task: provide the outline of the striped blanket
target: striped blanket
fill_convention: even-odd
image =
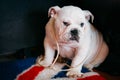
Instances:
[[[63,64],[57,63],[54,65],[54,68],[46,68],[42,66],[39,66],[35,64],[31,66],[19,74],[17,76],[15,80],[105,80],[103,77],[96,72],[92,72],[87,69],[83,67],[82,72],[85,74],[80,78],[68,78],[66,75],[66,71],[61,71],[68,68],[68,67]]]

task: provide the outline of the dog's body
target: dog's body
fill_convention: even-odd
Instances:
[[[84,66],[90,69],[91,69],[96,66],[103,62],[106,57],[108,53],[108,48],[106,44],[103,40],[101,33],[98,32],[89,22],[90,16],[91,16],[93,20],[93,16],[90,12],[85,10],[81,10],[80,8],[72,6],[66,6],[62,8],[60,8],[57,6],[49,8],[49,12],[48,15],[52,17],[50,19],[46,26],[46,35],[44,40],[45,56],[43,60],[43,61],[40,62],[41,65],[46,66],[46,67],[51,65],[54,59],[55,54],[55,50],[57,50],[57,46],[56,43],[58,43],[60,51],[60,56],[63,57],[68,58],[72,60],[71,67],[72,67],[71,70],[68,71],[67,76],[73,76],[71,77],[81,76],[81,70],[82,66]]]

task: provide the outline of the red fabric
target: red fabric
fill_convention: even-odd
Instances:
[[[33,67],[24,73],[20,75],[19,76],[17,80],[34,80],[37,75],[45,68],[41,66],[33,66]],[[89,76],[84,78],[80,78],[76,80],[106,80],[106,79],[99,75],[92,75],[94,76]]]
[[[35,66],[31,68],[31,69],[19,76],[17,80],[34,80],[35,78],[38,74],[40,72],[45,68],[41,66],[42,67],[38,66]]]
[[[80,78],[76,80],[106,80],[106,79],[99,75],[93,75],[95,76],[84,77],[86,78]]]

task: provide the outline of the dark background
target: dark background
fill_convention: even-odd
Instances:
[[[120,75],[120,51],[119,53],[120,47],[120,33],[119,29],[120,25],[120,1],[118,0],[48,0],[50,1],[46,0],[0,0],[0,56],[7,55],[11,53],[13,53],[19,57],[22,55],[23,56],[30,57],[37,56],[43,53],[44,53],[43,42],[45,34],[45,24],[47,23],[48,19],[48,15],[47,15],[49,7],[57,5],[61,7],[67,5],[72,5],[77,6],[83,9],[91,11],[95,17],[93,25],[103,34],[104,38],[104,39],[108,45],[110,50],[107,58],[105,61],[98,69],[102,71],[108,72],[109,74],[116,75]]]

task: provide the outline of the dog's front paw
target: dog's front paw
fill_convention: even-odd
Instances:
[[[41,61],[38,63],[42,66],[46,67],[50,66],[50,63],[44,60],[42,61]]]
[[[47,67],[51,65],[51,63],[50,62],[43,59],[42,58],[38,58],[37,60],[37,64],[39,64],[41,66]]]
[[[82,77],[83,73],[82,73],[78,70],[72,70],[68,71],[66,75],[69,77],[75,78],[78,77]]]

